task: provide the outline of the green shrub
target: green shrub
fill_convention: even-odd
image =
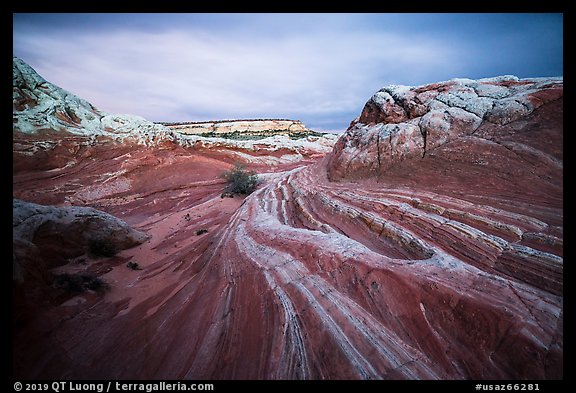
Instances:
[[[244,164],[237,163],[231,170],[224,173],[223,177],[227,180],[228,184],[225,191],[234,194],[240,194],[247,195],[253,192],[257,186],[258,178],[255,172],[251,171],[247,171]]]
[[[128,262],[126,266],[131,269],[134,270],[142,270],[142,269],[137,262]]]

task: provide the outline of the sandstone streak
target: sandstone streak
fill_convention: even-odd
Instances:
[[[110,119],[108,131],[100,129],[102,113],[55,89],[15,60],[14,196],[48,204],[90,204],[120,217],[138,232],[125,232],[148,241],[85,267],[98,268],[113,287],[105,296],[79,295],[63,302],[17,303],[35,311],[15,319],[14,375],[29,379],[563,379],[563,232],[562,81],[557,79],[520,80],[511,76],[478,80],[460,79],[419,87],[388,86],[375,94],[332,151],[329,143],[315,148],[305,140],[288,150],[275,142],[252,141],[240,147],[222,140],[165,133],[116,133],[130,124]],[[240,156],[262,174],[259,189],[245,199],[222,197],[221,172]],[[59,120],[33,110],[50,102],[40,91],[45,91]],[[139,261],[142,271],[127,270],[126,261]],[[54,239],[56,232],[46,231],[34,240]],[[72,261],[65,268],[79,269]]]

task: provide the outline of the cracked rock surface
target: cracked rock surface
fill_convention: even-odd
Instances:
[[[330,177],[335,180],[358,175],[367,175],[371,176],[383,173],[398,162],[408,158],[424,157],[428,151],[463,136],[472,135],[484,123],[504,125],[520,119],[546,103],[560,99],[563,95],[563,78],[545,78],[519,79],[513,75],[475,80],[467,79],[454,79],[449,81],[414,87],[393,85],[385,87],[376,92],[366,104],[360,116],[354,120],[335,148],[330,167]],[[387,144],[379,143],[383,139],[387,139]]]

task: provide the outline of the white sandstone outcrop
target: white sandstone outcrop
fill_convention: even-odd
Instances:
[[[151,139],[172,139],[170,131],[165,127],[148,121],[141,117],[130,115],[112,115],[98,109],[88,102],[57,86],[47,81],[21,59],[13,57],[13,130],[25,133],[35,133],[45,130],[65,131],[73,134],[86,136],[97,135],[104,135],[118,139],[133,138],[139,142],[145,144]]]
[[[256,133],[256,134],[269,132],[276,133],[305,133],[310,131],[301,121],[285,119],[247,119],[243,120],[227,120],[203,122],[169,123],[161,123],[173,131],[185,134],[204,134],[208,133],[221,134],[233,133],[237,132],[242,133]]]
[[[378,173],[386,170],[396,163],[407,158],[423,157],[428,151],[451,141],[461,136],[473,134],[484,122],[504,125],[528,115],[544,104],[563,97],[563,77],[522,79],[508,75],[498,77],[475,80],[463,78],[421,86],[405,86],[393,85],[382,88],[372,96],[365,105],[361,115],[353,121],[348,129],[335,146],[334,154],[331,158],[331,174],[333,179],[345,177],[353,172]]]
[[[325,154],[331,151],[337,137],[329,134],[322,136],[309,136],[299,139],[293,139],[280,135],[276,135],[258,140],[236,140],[188,135],[184,128],[192,126],[187,124],[181,128],[171,129],[161,124],[151,122],[139,116],[123,114],[109,114],[96,108],[92,104],[45,80],[33,68],[17,57],[13,57],[13,131],[32,134],[48,131],[67,132],[75,135],[91,137],[104,136],[120,142],[131,142],[149,146],[165,142],[177,143],[185,147],[220,148],[245,150],[248,155],[252,152],[263,150],[271,152],[284,149],[294,153],[288,160],[293,161],[297,155],[306,156],[317,154]],[[262,132],[273,130],[278,133],[285,129],[287,133],[311,132],[301,122],[294,120],[279,120],[218,121],[200,124],[192,123],[198,130],[217,129],[216,133],[225,133],[241,131]],[[277,158],[281,162],[287,161]]]

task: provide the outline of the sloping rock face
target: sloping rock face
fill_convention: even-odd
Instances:
[[[265,343],[245,343],[230,338],[230,347],[218,348],[221,357],[235,353],[231,367],[220,371],[229,378],[270,377],[269,364],[279,364],[273,378],[449,379],[561,378],[562,374],[562,266],[559,205],[550,212],[536,215],[525,205],[518,209],[493,203],[490,190],[471,198],[465,195],[449,196],[440,190],[430,191],[425,186],[417,189],[397,184],[333,184],[317,166],[295,171],[247,200],[234,217],[210,263],[217,263],[227,285],[220,291],[232,297],[214,319],[223,318],[228,328],[216,328],[215,335],[242,331],[246,325],[270,340]],[[248,370],[238,366],[242,353],[269,353],[272,358]],[[247,315],[241,312],[243,297],[252,298],[255,285],[259,288],[258,307]],[[277,310],[282,333],[274,334],[269,309]],[[250,321],[255,315],[266,322],[255,326]],[[210,369],[209,377],[221,375]]]
[[[127,115],[111,115],[96,108],[86,101],[47,81],[21,59],[13,56],[13,131],[32,134],[44,131],[62,131],[78,135],[89,136],[105,135],[121,140],[132,140],[136,142],[145,144],[155,140],[173,139],[168,129],[160,125],[150,122],[139,116]]]
[[[366,104],[360,116],[352,122],[345,135],[336,146],[330,165],[330,175],[333,180],[356,176],[373,176],[383,173],[392,166],[405,159],[425,156],[426,152],[463,136],[472,135],[484,123],[504,125],[528,115],[543,104],[559,99],[563,94],[563,78],[551,78],[519,79],[513,75],[476,80],[459,79],[416,87],[394,85],[385,87],[374,94]]]
[[[371,166],[351,165],[338,172],[341,149],[351,134],[344,135],[332,154],[318,162],[255,166],[263,174],[257,191],[245,199],[220,197],[224,184],[218,174],[232,162],[222,150],[189,150],[178,144],[146,146],[97,141],[94,145],[87,136],[57,140],[47,147],[28,135],[16,135],[13,184],[15,197],[41,203],[90,205],[117,216],[152,237],[144,243],[100,262],[108,267],[103,277],[112,289],[97,299],[85,294],[47,309],[16,331],[13,342],[14,376],[24,379],[185,379],[563,379],[563,100],[561,95],[520,116],[512,113],[505,123],[482,120],[472,134],[452,135],[443,143],[397,161],[385,170],[370,171]],[[124,265],[131,260],[139,263],[143,270],[131,271]],[[560,87],[556,87],[542,90],[555,95]]]

